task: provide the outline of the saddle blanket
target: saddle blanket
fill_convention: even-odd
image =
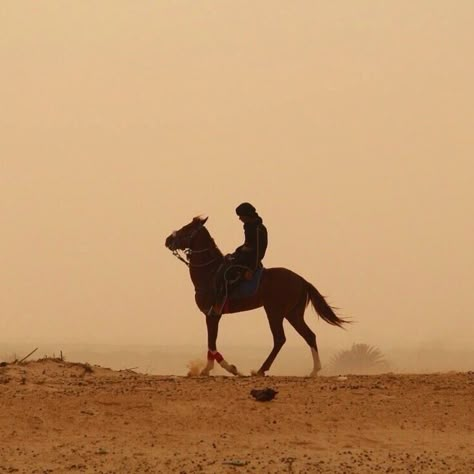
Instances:
[[[238,286],[231,291],[229,295],[229,299],[239,299],[248,297],[252,296],[257,292],[264,269],[261,265],[255,272],[250,280],[243,280],[239,282]]]

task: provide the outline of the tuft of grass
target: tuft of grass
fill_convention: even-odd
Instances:
[[[78,363],[76,364],[84,369],[84,371],[82,375],[83,376],[87,374],[92,374],[94,371],[93,367],[90,364],[86,363]]]
[[[60,357],[56,357],[56,355],[50,356],[46,355],[39,359],[38,358],[38,362],[43,362],[50,361],[58,363],[68,367],[79,367],[83,369],[82,377],[88,374],[92,374],[94,371],[93,367],[89,363],[75,362],[67,362],[64,357],[61,351]]]
[[[385,372],[389,370],[389,364],[382,352],[376,347],[365,344],[353,344],[351,349],[338,352],[332,359],[328,367],[328,372],[335,374],[372,374]]]

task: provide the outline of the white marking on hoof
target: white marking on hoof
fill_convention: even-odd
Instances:
[[[224,358],[223,360],[219,362],[220,366],[230,373],[234,375],[242,375],[237,369],[235,365],[231,364],[229,364]]]

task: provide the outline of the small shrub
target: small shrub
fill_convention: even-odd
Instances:
[[[351,350],[342,350],[334,356],[329,365],[328,370],[331,374],[372,374],[385,372],[389,370],[389,365],[383,354],[378,348],[364,344],[353,344]]]

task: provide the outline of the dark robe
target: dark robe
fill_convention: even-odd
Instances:
[[[267,230],[263,223],[262,219],[259,216],[256,220],[244,224],[245,241],[243,245],[239,246],[234,253],[235,259],[235,264],[245,265],[252,270],[254,270],[258,267],[265,255],[268,243],[268,237]]]

